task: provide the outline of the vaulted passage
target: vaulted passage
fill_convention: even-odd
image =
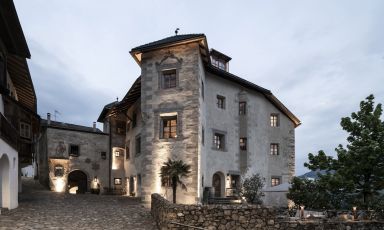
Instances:
[[[219,172],[216,172],[213,176],[212,181],[212,185],[214,189],[214,197],[222,197],[224,194],[224,177],[223,173]]]
[[[8,156],[5,154],[0,158],[0,208],[9,208],[10,202],[10,191],[9,176],[10,172]]]
[[[76,170],[69,173],[68,178],[68,180],[69,192],[73,194],[83,194],[87,191],[88,185],[87,175],[82,171],[80,170]]]

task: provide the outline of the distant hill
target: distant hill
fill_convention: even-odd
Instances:
[[[304,179],[310,179],[314,180],[318,178],[318,173],[320,173],[322,175],[326,174],[327,171],[325,170],[318,170],[314,171],[311,171],[297,177]],[[332,170],[331,173],[334,173]]]

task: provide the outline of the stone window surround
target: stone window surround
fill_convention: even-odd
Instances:
[[[228,151],[227,146],[227,132],[225,131],[214,129],[212,129],[212,148],[210,149],[217,151],[226,152]],[[216,133],[222,135],[223,135],[224,143],[224,148],[222,149],[218,149],[215,147],[213,142],[214,138],[214,137]]]
[[[162,108],[154,110],[154,126],[155,140],[161,142],[171,142],[181,140],[183,139],[182,124],[183,126],[183,111],[184,107],[181,106],[176,103],[171,103],[167,104],[160,104],[159,106],[164,108]],[[161,138],[162,126],[162,122],[161,115],[164,114],[170,114],[168,113],[173,113],[177,114],[177,137],[175,138],[171,138],[165,139]]]
[[[164,113],[160,114],[160,128],[159,139],[174,139],[178,137],[178,126],[179,118],[177,112],[173,112],[169,113]],[[167,120],[174,120],[175,117],[176,119],[176,132],[175,137],[171,137],[165,138],[164,135],[164,121]],[[171,129],[169,132],[171,133]]]
[[[180,88],[179,83],[179,75],[182,64],[182,59],[179,59],[172,54],[165,56],[161,61],[160,63],[156,63],[156,68],[158,75],[158,89],[162,91],[168,91],[174,89],[178,89]],[[176,73],[176,87],[168,88],[164,88],[163,73],[164,72],[168,70],[172,70],[174,69]],[[163,60],[164,61],[169,58],[176,59],[177,61],[176,63],[168,64],[163,64]]]

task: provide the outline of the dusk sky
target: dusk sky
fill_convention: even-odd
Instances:
[[[38,113],[45,119],[47,111],[54,115],[55,109],[61,113],[57,115],[57,121],[91,126],[100,113],[104,105],[124,96],[133,82],[140,74],[140,68],[128,52],[134,47],[173,35],[176,28],[180,28],[179,34],[203,33],[207,36],[209,48],[214,48],[232,57],[229,66],[230,72],[272,91],[303,123],[296,130],[296,175],[309,171],[303,165],[309,152],[315,153],[322,149],[332,155],[337,144],[345,144],[346,132],[340,128],[340,119],[359,109],[359,102],[370,94],[374,94],[376,103],[384,103],[384,0],[370,0],[268,1],[188,1],[174,0],[170,1],[82,0],[14,0],[20,21],[33,58],[28,61],[38,100]]]

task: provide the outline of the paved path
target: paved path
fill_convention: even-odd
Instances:
[[[127,229],[131,230],[146,229],[156,229],[148,208],[144,208],[142,204],[133,198],[118,196],[111,196],[88,194],[79,195],[61,194],[45,190],[36,182],[30,179],[23,180],[24,192],[19,195],[19,208],[0,214],[0,230],[11,229],[87,229]]]

